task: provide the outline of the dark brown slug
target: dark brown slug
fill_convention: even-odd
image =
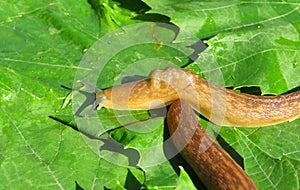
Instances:
[[[256,190],[257,188],[251,179],[235,161],[230,157],[228,153],[224,150],[216,143],[199,123],[192,108],[186,103],[178,100],[173,103],[168,111],[167,120],[168,127],[172,140],[182,156],[191,166],[195,172],[208,189],[217,190]]]

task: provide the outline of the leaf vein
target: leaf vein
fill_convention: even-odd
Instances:
[[[45,165],[48,171],[51,175],[55,182],[58,186],[60,189],[64,189],[62,185],[59,181],[53,170],[51,169],[50,165],[46,164],[42,158],[34,149],[27,140],[20,129],[21,124],[17,126],[10,117],[6,114],[9,119],[15,128],[17,132],[25,144],[26,147],[28,147],[32,154],[36,157],[38,161]]]

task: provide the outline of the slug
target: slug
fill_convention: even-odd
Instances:
[[[224,126],[251,127],[265,126],[272,125],[295,119],[300,116],[300,91],[295,92],[283,95],[273,96],[259,96],[236,92],[232,90],[213,84],[202,78],[192,71],[174,67],[170,67],[163,70],[155,70],[151,72],[148,78],[139,81],[127,83],[117,86],[96,92],[96,103],[98,108],[104,107],[106,108],[126,110],[146,110],[164,107],[171,104],[175,101],[179,99],[183,100],[199,113],[206,118],[217,125]]]
[[[168,112],[167,119],[167,123],[171,138],[176,148],[181,151],[180,153],[182,156],[193,169],[204,184],[208,189],[219,190],[256,190],[257,188],[251,179],[243,170],[229,155],[224,149],[216,143],[199,123],[193,111],[189,105],[183,101],[176,100],[171,106]]]

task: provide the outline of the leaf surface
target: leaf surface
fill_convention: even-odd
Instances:
[[[73,189],[77,185],[85,189],[121,189],[135,187],[143,188],[172,189],[192,186],[182,169],[179,179],[176,171],[166,159],[166,148],[162,143],[166,140],[163,117],[158,117],[149,121],[127,126],[111,133],[112,139],[102,135],[104,131],[99,129],[97,121],[92,119],[85,131],[99,139],[91,139],[66,125],[76,125],[73,110],[68,99],[73,96],[69,91],[62,89],[60,85],[71,87],[77,74],[90,72],[91,68],[79,64],[89,49],[98,39],[112,30],[124,25],[142,22],[132,18],[140,14],[141,18],[157,18],[157,15],[143,15],[143,10],[152,8],[148,13],[158,13],[168,17],[182,30],[187,30],[195,37],[207,39],[208,48],[200,54],[198,60],[187,67],[214,83],[243,91],[245,87],[254,86],[259,88],[262,94],[281,94],[300,86],[299,69],[299,32],[300,26],[299,3],[290,1],[218,1],[160,1],[144,0],[149,6],[141,5],[140,12],[131,4],[104,1],[96,4],[80,1],[61,0],[36,2],[32,0],[1,2],[0,29],[0,104],[0,171],[1,185],[4,189],[37,188],[60,189]],[[299,151],[299,129],[300,119],[270,127],[249,129],[213,127],[244,159],[245,170],[261,189],[299,189],[300,156]],[[164,43],[160,45],[135,45],[120,52],[111,59],[96,82],[98,88],[105,88],[121,83],[122,77],[132,74],[148,75],[153,68],[163,68],[168,64],[183,66],[188,60],[182,53]],[[102,109],[95,114],[100,117],[105,130],[113,129],[121,125],[147,119],[158,113],[138,112],[118,112]],[[188,34],[181,34],[173,43],[192,52],[188,45],[192,45]],[[158,30],[164,34],[162,38],[170,42],[175,33]],[[52,116],[64,121],[64,125],[47,117]],[[138,35],[130,41],[136,41],[142,37]],[[98,54],[103,55],[110,52],[102,52],[100,48]],[[157,60],[166,60],[162,64]],[[162,116],[167,111],[163,109]],[[200,121],[207,125],[207,121]]]

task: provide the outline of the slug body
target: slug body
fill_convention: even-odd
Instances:
[[[213,123],[223,126],[240,126],[251,127],[271,125],[295,119],[300,116],[300,91],[298,91],[284,95],[274,96],[258,96],[240,93],[213,84],[202,78],[195,73],[191,71],[179,68],[170,67],[164,70],[156,70],[152,71],[147,79],[135,82],[128,83],[113,87],[97,93],[95,98],[103,98],[98,107],[103,107],[115,109],[126,109],[143,110],[159,108],[169,105],[179,99],[184,100],[198,112]]]
[[[168,128],[173,142],[176,147],[182,156],[188,163],[208,189],[219,190],[256,190],[257,188],[249,176],[244,171],[230,156],[224,149],[216,143],[199,123],[193,111],[189,105],[182,101],[176,100],[171,106],[168,112],[167,119]]]

